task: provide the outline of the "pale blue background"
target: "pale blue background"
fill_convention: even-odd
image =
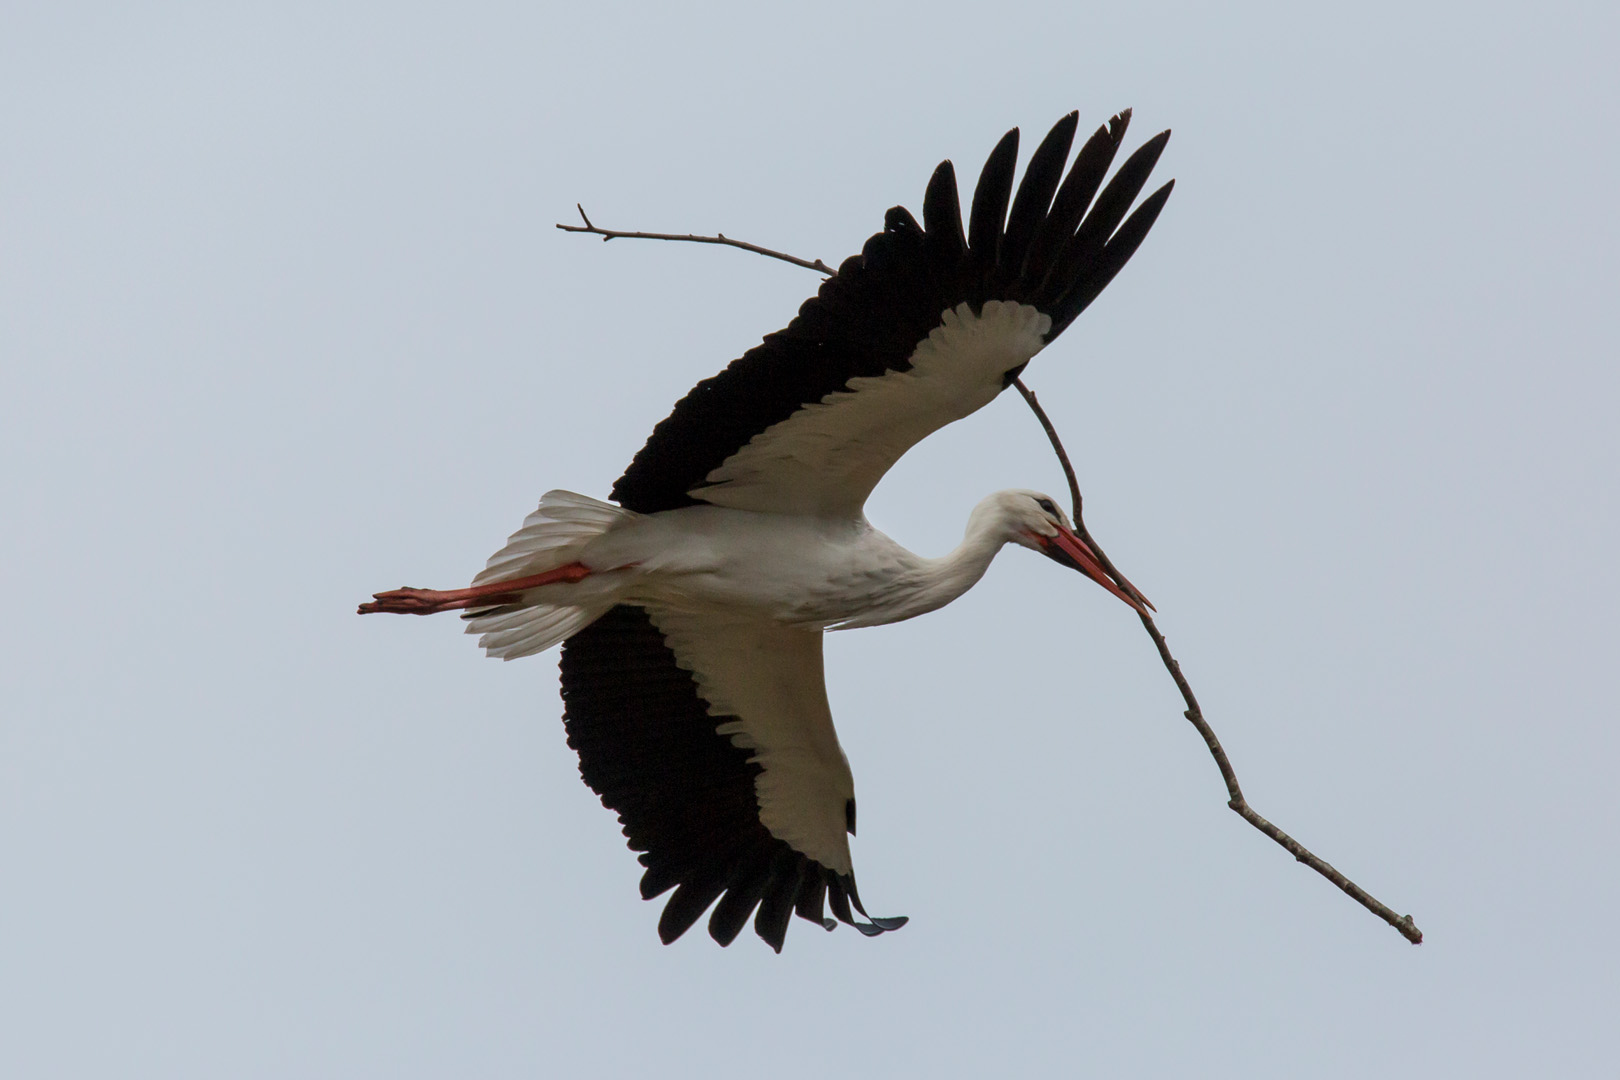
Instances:
[[[1620,18],[1599,4],[839,4],[642,9],[623,5],[6,5],[0,35],[0,558],[8,613],[0,645],[0,1073],[8,1077],[1613,1076],[1620,1037],[1616,630]],[[699,931],[664,949],[614,821],[579,781],[561,729],[553,658],[489,663],[451,620],[357,619],[354,604],[379,587],[462,584],[552,485],[602,495],[677,396],[790,318],[816,277],[732,251],[568,238],[552,229],[580,200],[604,225],[727,233],[832,261],[846,256],[949,155],[969,177],[1007,126],[1034,138],[1072,107],[1088,126],[1134,105],[1131,143],[1176,128],[1159,173],[1180,183],[1155,232],[1112,288],[1029,372],[1082,467],[1094,532],[1149,596],[1258,808],[1419,922],[1429,942],[1412,947],[1227,812],[1217,774],[1131,613],[1097,589],[1022,551],[1008,551],[970,596],[926,620],[830,639],[829,685],[862,800],[856,859],[869,908],[914,922],[875,942],[796,923],[780,958],[749,935],[722,951]],[[950,548],[973,501],[1001,486],[1063,487],[1035,422],[1011,395],[906,458],[869,507],[876,523],[924,553]]]

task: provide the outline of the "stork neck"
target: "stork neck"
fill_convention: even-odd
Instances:
[[[961,596],[980,580],[1000,550],[1010,540],[1003,522],[982,503],[970,516],[962,543],[944,558],[933,560],[940,588],[946,594],[940,606]]]
[[[1010,539],[1004,523],[982,503],[970,516],[962,543],[947,555],[937,558],[912,556],[916,561],[910,572],[897,579],[893,590],[883,603],[862,616],[842,624],[849,627],[877,625],[901,621],[939,609],[963,595],[980,580],[1001,548]]]

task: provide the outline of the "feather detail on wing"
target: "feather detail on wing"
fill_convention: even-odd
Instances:
[[[914,350],[904,370],[850,379],[845,388],[805,407],[758,435],[706,477],[706,484],[691,493],[706,502],[737,509],[854,518],[882,477],[905,452],[932,432],[987,405],[1004,388],[1006,372],[1022,367],[1042,347],[1052,319],[1031,306],[991,300],[977,314],[965,302],[943,312],[940,324]]]

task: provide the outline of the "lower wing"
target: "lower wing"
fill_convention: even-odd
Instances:
[[[617,812],[630,845],[646,868],[640,887],[645,900],[675,889],[658,922],[664,943],[680,938],[713,903],[708,932],[723,946],[732,942],[752,915],[757,934],[779,952],[793,913],[831,929],[836,924],[823,916],[824,903],[838,919],[871,936],[904,924],[904,918],[857,921],[851,908],[865,915],[856,890],[846,835],[854,830],[854,783],[834,732],[822,674],[822,634],[765,621],[690,615],[621,604],[564,643],[560,662],[568,743],[579,753],[581,774],[607,807]]]

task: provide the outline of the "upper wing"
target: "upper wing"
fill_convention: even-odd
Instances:
[[[675,887],[660,919],[659,934],[667,944],[680,936],[717,900],[708,931],[722,945],[729,944],[756,910],[755,931],[779,952],[792,913],[823,924],[824,899],[837,917],[871,935],[900,926],[904,919],[856,922],[850,904],[865,915],[855,888],[846,833],[854,831],[854,784],[832,725],[822,673],[821,634],[767,622],[670,613],[622,604],[563,644],[561,667],[568,744],[579,753],[582,777],[608,807],[617,811],[631,848],[643,852],[642,896],[649,899]]]
[[[980,408],[1005,388],[1037,351],[1059,334],[1096,297],[1136,250],[1168,198],[1173,181],[1157,190],[1125,218],[1169,138],[1164,131],[1135,151],[1097,196],[1129,123],[1128,110],[1092,135],[1063,174],[1077,126],[1077,113],[1060,120],[1033,154],[1008,212],[1017,157],[1018,129],[1002,138],[982,170],[964,236],[953,167],[948,160],[937,168],[926,190],[922,226],[901,206],[887,212],[884,228],[827,280],[788,326],[691,391],[658,426],[613,490],[613,499],[633,511],[654,512],[705,501],[742,509],[842,515],[857,514],[871,490],[903,452],[933,431]]]

